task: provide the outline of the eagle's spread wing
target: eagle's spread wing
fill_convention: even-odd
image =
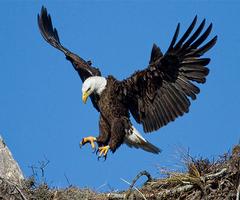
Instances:
[[[154,43],[152,50],[149,66],[144,70],[136,72],[129,78],[122,81],[123,92],[126,97],[128,108],[137,122],[142,124],[145,132],[150,132],[156,130],[170,122],[175,120],[178,117],[189,111],[190,102],[189,97],[193,100],[196,99],[196,95],[200,92],[199,88],[193,82],[204,83],[209,72],[209,69],[205,66],[210,62],[210,58],[200,58],[202,55],[215,45],[218,36],[216,36],[208,42],[202,45],[209,35],[212,28],[212,24],[203,32],[205,21],[204,19],[197,29],[193,32],[197,20],[196,16],[187,30],[178,42],[176,43],[179,32],[180,24],[178,25],[170,45],[164,56],[160,50]]]
[[[91,62],[87,62],[83,59],[77,55],[71,52],[67,49],[61,45],[58,34],[57,30],[53,27],[51,17],[47,12],[47,9],[44,7],[42,7],[40,15],[38,15],[38,24],[41,34],[43,37],[49,44],[63,52],[65,55],[67,60],[69,60],[72,64],[74,68],[78,73],[82,81],[84,82],[88,77],[93,76],[101,76],[101,73],[98,68],[93,67],[91,66]],[[93,104],[96,109],[99,110],[97,105],[96,102],[98,97],[93,94],[90,96]]]

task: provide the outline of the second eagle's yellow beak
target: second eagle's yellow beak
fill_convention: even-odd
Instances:
[[[85,104],[87,100],[89,95],[87,92],[83,92],[82,97],[83,104],[84,102]]]

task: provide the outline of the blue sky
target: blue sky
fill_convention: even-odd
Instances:
[[[122,189],[129,187],[120,178],[131,181],[140,170],[147,170],[154,176],[159,176],[159,167],[167,167],[171,169],[178,167],[181,163],[177,153],[179,149],[189,149],[192,156],[213,158],[231,149],[232,145],[238,143],[240,138],[239,115],[240,89],[239,76],[240,38],[239,17],[240,3],[231,1],[101,1],[1,1],[0,12],[1,21],[0,26],[0,92],[0,132],[26,176],[32,175],[31,165],[39,166],[39,162],[47,158],[50,162],[45,170],[46,180],[52,186],[61,187],[68,186],[67,177],[70,183],[82,187],[87,186],[97,190]],[[85,106],[81,100],[81,81],[70,64],[61,53],[50,46],[43,40],[38,30],[36,17],[40,11],[42,4],[46,6],[52,17],[53,23],[58,30],[62,44],[85,59],[91,59],[94,65],[99,67],[104,75],[113,74],[120,80],[127,77],[137,69],[142,69],[147,65],[150,55],[152,44],[157,43],[164,53],[172,38],[177,23],[181,22],[181,32],[182,34],[197,13],[200,22],[205,16],[207,23],[213,22],[213,30],[211,37],[218,35],[217,45],[205,56],[211,58],[210,71],[206,84],[200,86],[201,92],[196,101],[192,105],[188,114],[154,133],[145,135],[147,139],[163,150],[158,156],[140,150],[130,149],[124,145],[120,147],[114,155],[109,155],[107,161],[98,161],[96,155],[91,152],[90,146],[79,149],[79,141],[84,137],[90,135],[98,135],[98,114],[89,102]],[[139,131],[143,133],[142,126],[136,125]]]

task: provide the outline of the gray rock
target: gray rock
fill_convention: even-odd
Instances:
[[[6,179],[16,184],[21,184],[21,183],[24,178],[23,174],[18,164],[14,159],[11,152],[10,151],[6,145],[0,134],[0,177],[4,179]]]

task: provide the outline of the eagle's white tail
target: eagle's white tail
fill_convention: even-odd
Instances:
[[[146,151],[156,154],[160,153],[161,151],[160,149],[149,142],[140,134],[136,128],[132,126],[132,131],[130,131],[125,135],[124,142],[130,147],[140,148]]]

